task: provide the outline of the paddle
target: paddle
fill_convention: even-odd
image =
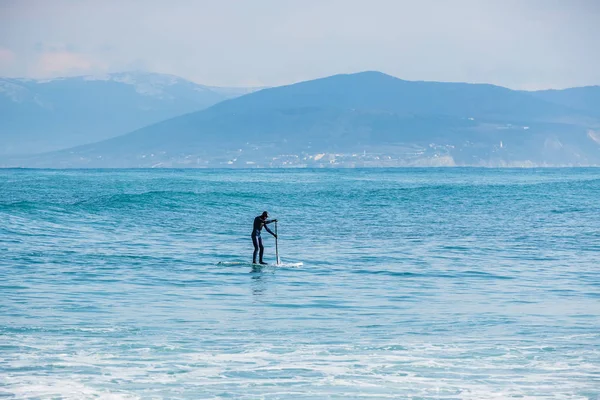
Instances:
[[[275,221],[275,235],[276,253],[276,265],[279,265],[280,263],[279,255],[278,250],[278,240],[277,221]]]

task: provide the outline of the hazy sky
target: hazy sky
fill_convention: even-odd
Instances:
[[[450,81],[487,82],[515,88],[529,89],[600,84],[600,0],[248,0],[244,1],[212,0],[0,0],[0,76],[50,77],[132,70],[142,70],[174,74],[204,84],[226,86],[277,85],[340,73],[377,70],[405,79]]]

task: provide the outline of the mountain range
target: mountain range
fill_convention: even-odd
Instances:
[[[36,153],[45,152],[99,141],[127,133],[133,130],[176,116],[203,109],[224,100],[251,92],[249,88],[223,88],[204,86],[174,76],[154,73],[129,72],[95,76],[86,76],[45,80],[0,78],[0,155]]]
[[[335,76],[257,91],[243,96],[222,101],[208,108],[162,121],[108,140],[29,158],[14,159],[4,165],[46,167],[202,167],[407,166],[551,166],[600,165],[600,86],[536,92],[518,91],[487,84],[478,84],[405,81],[379,72],[362,72]]]

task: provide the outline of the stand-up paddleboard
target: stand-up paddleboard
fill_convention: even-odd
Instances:
[[[280,262],[277,264],[257,264],[249,262],[237,261],[223,261],[216,264],[222,266],[239,266],[246,267],[244,266],[253,267],[276,267],[291,268],[303,266],[303,262],[290,263],[284,262]]]

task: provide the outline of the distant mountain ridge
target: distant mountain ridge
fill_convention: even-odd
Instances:
[[[417,81],[407,81],[377,72],[364,72],[362,73],[337,75],[291,85],[278,87],[240,98],[234,101],[238,108],[250,111],[277,108],[330,107],[346,109],[376,110],[408,114],[459,116],[493,116],[517,118],[524,114],[529,118],[533,112],[538,117],[546,117],[550,114],[558,113],[563,114],[567,111],[563,106],[527,96],[523,96],[520,92],[497,86],[486,84],[449,83]],[[212,110],[229,109],[231,102],[216,105]]]
[[[571,88],[560,90],[546,90],[530,92],[535,96],[541,99],[566,106],[586,112],[597,117],[600,117],[600,86],[588,86],[584,87]]]
[[[45,80],[0,78],[0,154],[30,153],[41,152],[94,142],[112,137],[179,115],[203,109],[223,100],[251,92],[253,88],[219,88],[200,85],[172,75],[140,72],[129,72],[92,76],[85,76]]]
[[[436,165],[510,166],[559,165],[600,165],[600,120],[593,111],[594,102],[557,100],[538,93],[517,91],[493,85],[479,84],[405,81],[379,72],[365,72],[356,74],[340,75],[264,90],[221,102],[209,108],[170,119],[109,140],[27,160],[21,160],[19,165],[78,167],[147,167],[350,166],[413,166]]]

